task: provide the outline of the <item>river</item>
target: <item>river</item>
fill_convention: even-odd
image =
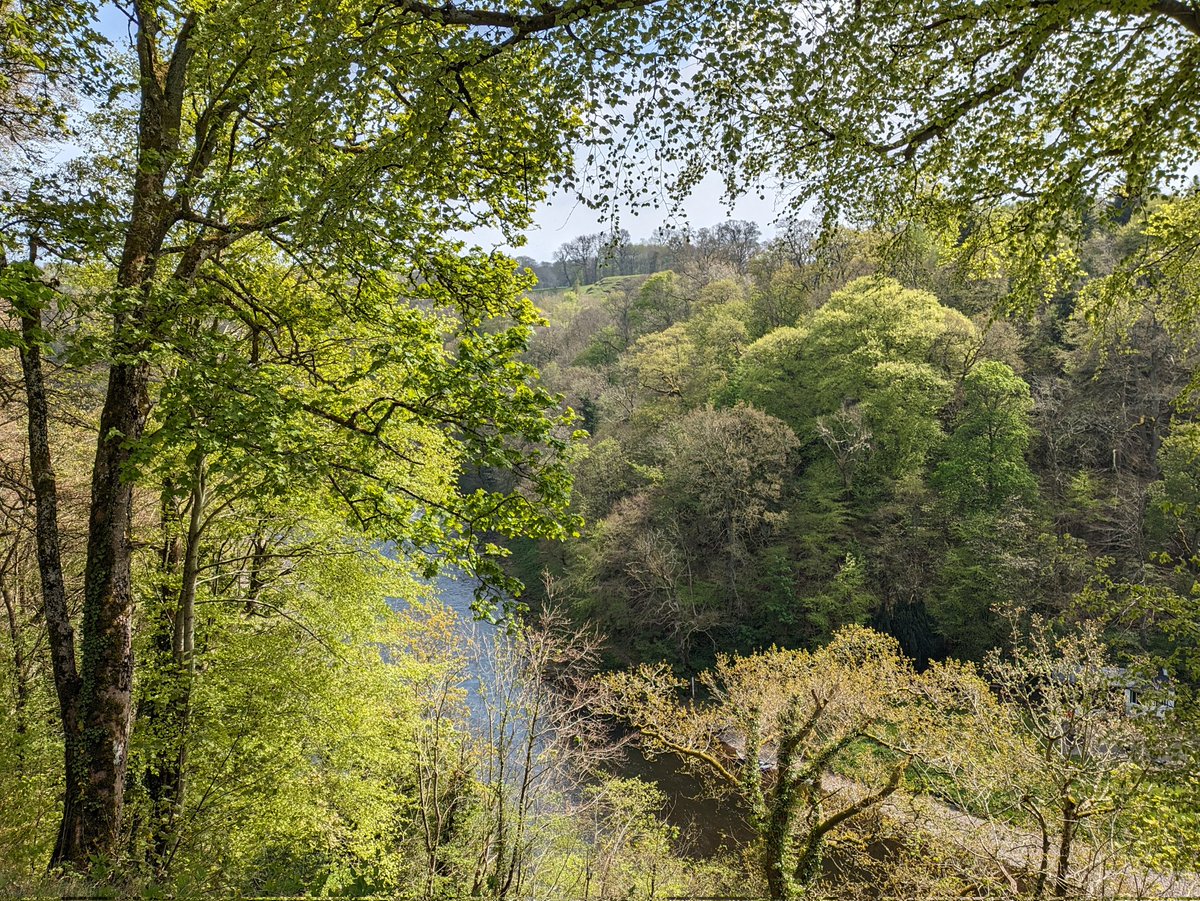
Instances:
[[[655,783],[667,798],[667,805],[663,813],[666,820],[680,829],[684,851],[692,855],[707,856],[730,844],[739,844],[747,838],[747,831],[739,816],[732,814],[728,806],[705,794],[703,787],[695,777],[681,770],[672,758],[662,757],[652,760],[639,753],[635,745],[627,743],[625,755],[612,769],[613,774],[626,778],[635,777]],[[472,581],[446,573],[436,580],[436,590],[441,602],[456,612],[464,640],[472,634],[476,641],[496,640],[497,627],[476,620],[470,606],[474,599]],[[474,715],[479,715],[482,705],[480,687],[493,677],[487,669],[491,654],[476,655],[464,687],[468,693],[468,703]]]

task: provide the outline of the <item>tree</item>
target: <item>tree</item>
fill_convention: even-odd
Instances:
[[[1078,320],[1069,326],[1068,339],[1077,344],[1067,362],[1075,385],[1069,403],[1074,425],[1081,433],[1075,437],[1076,465],[1099,472],[1108,471],[1114,479],[1139,482],[1156,477],[1160,448],[1171,424],[1173,404],[1184,395],[1193,376],[1188,360],[1194,336],[1178,322],[1170,323],[1173,306],[1138,290],[1130,290],[1119,303],[1107,296],[1122,279],[1115,277],[1093,279],[1081,293]]]
[[[1157,453],[1169,421],[1171,403],[1181,394],[1188,398],[1200,390],[1200,379],[1185,365],[1180,368],[1176,349],[1185,349],[1194,355],[1199,337],[1197,313],[1200,308],[1200,284],[1196,277],[1197,253],[1200,249],[1200,195],[1193,189],[1171,198],[1148,204],[1144,218],[1123,228],[1118,234],[1120,255],[1116,261],[1103,269],[1080,292],[1080,310],[1084,320],[1108,342],[1132,345],[1141,365],[1136,374],[1143,375],[1137,396],[1140,418],[1132,434],[1135,452],[1148,450],[1150,457]],[[1126,360],[1116,360],[1115,365],[1103,362],[1119,372]],[[1119,442],[1112,441],[1114,453]]]
[[[16,150],[21,154],[38,154],[40,142],[64,136],[73,93],[86,87],[87,76],[98,61],[106,42],[91,26],[92,5],[84,0],[65,0],[61,3],[21,2],[17,0],[5,0],[0,5],[0,148]],[[5,162],[0,165],[0,170],[10,179],[17,173]]]
[[[803,270],[787,262],[770,268],[756,259],[756,285],[750,296],[751,322],[753,332],[757,337],[784,326],[794,326],[810,308],[813,278]]]
[[[1158,545],[1156,549],[1165,561],[1172,563],[1183,578],[1181,588],[1194,594],[1196,590],[1196,581],[1200,576],[1200,422],[1177,422],[1164,442],[1160,459],[1162,479],[1151,486],[1150,496],[1153,509],[1150,516],[1151,533]]]
[[[598,642],[594,631],[570,631],[563,616],[550,608],[536,621],[518,625],[512,633],[483,640],[481,672],[488,676],[479,682],[480,708],[477,731],[481,746],[477,753],[478,778],[485,792],[485,816],[469,895],[499,899],[522,897],[526,882],[532,882],[538,862],[534,854],[536,814],[548,810],[553,800],[580,791],[584,778],[601,770],[608,749],[589,710],[593,694],[588,680],[596,665]],[[547,585],[549,604],[554,604],[553,585]]]
[[[989,361],[976,366],[964,379],[962,407],[956,417],[954,429],[944,447],[946,459],[938,465],[933,482],[958,510],[995,510],[1010,502],[1031,500],[1036,490],[1036,483],[1025,458],[1032,435],[1028,420],[1032,405],[1028,385],[1004,363]]]
[[[810,16],[793,3],[747,10],[747,19],[715,23],[705,31],[707,73],[661,88],[658,103],[677,130],[660,155],[689,162],[701,158],[721,168],[735,191],[766,177],[781,180],[802,198],[819,198],[830,225],[847,215],[899,224],[930,218],[948,226],[965,247],[994,264],[997,249],[1009,257],[1007,269],[1038,296],[1045,276],[1070,274],[1074,265],[1058,238],[1079,238],[1095,199],[1113,191],[1118,212],[1186,177],[1200,149],[1194,124],[1200,17],[1193,3],[1176,0],[978,3],[972,0],[869,2],[844,0]],[[753,41],[720,40],[741,27]],[[686,169],[681,191],[699,180]]]
[[[735,292],[731,299],[718,298],[701,306],[685,324],[691,338],[702,351],[707,372],[714,379],[709,388],[709,399],[725,398],[741,357],[750,340],[746,324],[747,304],[739,298],[740,292]],[[701,292],[698,300],[706,302],[722,283],[714,283]]]
[[[701,405],[708,400],[719,377],[719,370],[705,359],[705,351],[692,338],[689,330],[683,323],[641,337],[623,357],[620,366],[623,379],[639,392],[659,402],[688,409]]]
[[[586,285],[596,281],[599,256],[603,234],[581,235],[561,245],[555,252],[555,261],[560,268],[563,282],[568,285]]]
[[[931,293],[905,289],[891,279],[862,278],[834,293],[828,302],[794,328],[777,329],[746,349],[737,379],[741,398],[787,421],[801,438],[816,438],[832,422],[818,417],[835,415],[844,408],[858,407],[865,427],[874,437],[873,465],[880,473],[894,477],[921,466],[942,435],[936,414],[948,399],[951,385],[933,361],[943,356],[943,338],[952,327],[965,336],[975,331],[966,318],[941,306]]]
[[[195,606],[194,672],[187,673],[186,717],[175,718],[162,708],[178,701],[178,673],[160,663],[157,630],[139,630],[134,636],[139,668],[123,827],[125,841],[115,879],[130,882],[139,871],[179,887],[181,893],[212,889],[286,894],[312,885],[343,886],[359,881],[384,887],[408,882],[401,827],[419,797],[413,786],[411,744],[418,725],[420,687],[443,661],[418,649],[432,645],[439,623],[418,615],[398,616],[387,602],[418,603],[427,592],[406,561],[389,560],[329,505],[305,491],[292,498],[263,499],[248,510],[244,503],[214,518],[207,527]],[[256,558],[245,531],[254,521],[270,523]],[[161,613],[149,603],[140,612],[155,621]]]
[[[1016,606],[1033,606],[1049,615],[1057,615],[1070,601],[1043,589],[1039,576],[1061,564],[1055,557],[1052,536],[1038,536],[1036,519],[1027,508],[1016,502],[993,510],[967,510],[949,514],[941,503],[934,508],[941,513],[938,522],[941,540],[929,574],[926,607],[933,618],[947,653],[957,659],[980,661],[991,649],[1005,646],[1010,637],[1005,625],[1004,612]]]
[[[643,333],[667,328],[679,321],[688,319],[691,314],[691,300],[680,284],[678,277],[672,270],[652,274],[639,286],[635,312],[636,325],[639,331]]]
[[[783,422],[744,405],[728,409],[718,410],[710,408],[695,410],[668,429],[663,465],[662,497],[665,505],[679,522],[694,549],[708,548],[725,557],[727,586],[737,601],[740,569],[757,547],[785,520],[780,503],[796,438]]]
[[[1037,837],[1029,853],[998,829],[985,839],[991,859],[1028,866],[1034,899],[1073,897],[1084,893],[1117,896],[1137,885],[1138,872],[1127,869],[1134,835],[1122,825],[1149,808],[1153,793],[1147,780],[1151,772],[1169,763],[1161,752],[1174,718],[1166,692],[1143,664],[1117,668],[1093,622],[1065,635],[1055,635],[1043,620],[1033,616],[1027,639],[1015,638],[1012,655],[989,654],[982,673],[997,689],[1001,703],[978,705],[975,723],[979,743],[954,776],[960,803],[968,809],[983,809],[991,822],[1019,815]],[[1007,850],[994,844],[1008,841]],[[1013,862],[1014,849],[1022,859]]]
[[[574,477],[573,498],[583,507],[587,520],[602,519],[620,499],[632,493],[643,484],[643,478],[629,457],[627,450],[617,438],[605,437],[583,448],[573,466]]]
[[[690,254],[702,267],[707,268],[718,262],[727,264],[734,272],[745,275],[748,271],[750,262],[759,246],[759,226],[753,222],[741,220],[725,220],[710,228],[701,228],[689,242]]]
[[[680,523],[656,509],[654,493],[645,489],[621,500],[592,530],[575,577],[584,581],[584,591],[594,599],[592,618],[603,624],[609,636],[627,639],[639,648],[669,642],[660,654],[673,652],[686,667],[690,663],[695,643],[700,636],[712,637],[713,630],[728,620],[728,614],[700,562],[696,549],[682,532]]]
[[[510,262],[483,254],[467,254],[445,235],[484,222],[510,228],[525,221],[529,203],[562,160],[577,80],[548,62],[552,47],[539,39],[567,22],[600,21],[610,6],[567,6],[525,12],[312,2],[266,18],[237,0],[187,9],[145,1],[128,7],[137,77],[129,84],[111,62],[100,71],[100,87],[120,100],[112,116],[96,118],[98,153],[69,165],[68,178],[25,178],[27,189],[5,200],[5,252],[27,247],[26,259],[4,269],[4,294],[20,318],[32,475],[37,490],[39,565],[66,748],[63,824],[53,861],[79,867],[114,850],[121,833],[134,679],[134,493],[141,445],[156,394],[173,386],[174,359],[189,360],[192,329],[214,338],[198,357],[231,338],[241,352],[209,375],[228,399],[240,395],[247,411],[277,404],[312,428],[273,434],[266,458],[295,440],[310,451],[273,460],[316,460],[327,436],[337,434],[346,454],[328,471],[346,512],[368,532],[479,561],[486,520],[536,532],[555,518],[535,500],[561,476],[549,394],[523,384],[528,372],[516,362],[534,319]],[[56,519],[56,491],[48,444],[42,355],[58,347],[43,334],[45,311],[80,304],[105,323],[104,340],[87,345],[109,377],[96,437],[81,620],[68,617]],[[412,483],[412,423],[476,448],[479,463],[511,469],[536,485],[531,495],[454,492],[449,504],[424,489],[454,482],[449,472]],[[325,369],[310,359],[337,321],[367,353],[342,356]],[[385,313],[414,354],[402,365],[394,341],[372,342],[367,325]],[[276,368],[262,363],[267,344],[309,394],[269,384]],[[52,276],[70,277],[77,261],[100,272],[91,283],[56,292]],[[414,376],[411,382],[376,379],[375,368],[390,361]],[[291,326],[305,303],[317,311],[298,332]],[[510,114],[512,96],[526,97],[523,117]],[[422,382],[420,357],[441,359]],[[544,77],[555,89],[522,93]],[[490,331],[484,324],[497,318],[512,326]],[[74,40],[70,19],[53,23]]]
[[[827,646],[812,652],[774,649],[746,657],[725,656],[699,678],[713,700],[706,703],[683,701],[683,684],[664,666],[648,665],[602,678],[601,709],[622,719],[635,730],[649,755],[670,755],[705,778],[718,792],[746,806],[757,840],[755,852],[772,899],[791,899],[803,896],[818,877],[822,850],[831,833],[897,792],[912,761],[937,744],[931,719],[916,714],[912,701],[920,694],[921,680],[893,640],[857,626],[839,631]],[[829,782],[826,773],[855,753],[864,764],[855,772],[860,784],[850,787]]]
[[[738,398],[789,423],[793,429],[798,429],[812,413],[812,405],[808,390],[797,390],[811,384],[810,362],[804,352],[808,338],[807,329],[797,326],[775,329],[749,345],[742,356],[734,379],[734,389]]]
[[[156,560],[143,570],[146,599],[139,610],[146,646],[139,651],[138,727],[153,740],[133,779],[143,781],[153,824],[145,855],[156,869],[168,867],[192,772],[191,707],[206,657],[199,650],[221,640],[209,634],[197,610],[203,604],[235,604],[256,615],[287,617],[287,607],[270,598],[270,585],[307,557],[362,552],[361,545],[344,536],[321,544],[318,510],[340,518],[359,541],[411,540],[431,549],[439,542],[452,557],[468,552],[464,534],[453,535],[444,517],[455,511],[480,525],[482,510],[472,506],[498,493],[461,491],[460,470],[472,459],[489,462],[488,439],[462,408],[459,425],[478,431],[479,439],[451,436],[420,418],[382,409],[378,394],[389,386],[406,386],[387,402],[406,403],[424,393],[447,396],[445,385],[463,382],[461,366],[472,371],[475,405],[487,402],[489,376],[475,354],[499,361],[512,331],[472,335],[452,319],[430,318],[400,303],[376,310],[369,323],[341,319],[336,302],[275,272],[257,261],[226,257],[222,274],[270,309],[277,327],[243,328],[221,320],[210,332],[195,329],[177,337],[172,377],[157,386],[155,411],[133,457],[143,484],[159,487]],[[487,413],[491,438],[503,433],[508,413],[522,418],[520,402]],[[526,408],[535,418],[545,414],[527,375],[510,370],[538,409]],[[299,510],[289,528],[280,506]],[[219,580],[204,575],[209,569],[225,575]],[[392,520],[411,519],[407,528]]]
[[[840,409],[830,414],[817,417],[815,425],[816,434],[829,450],[834,459],[845,490],[849,490],[854,472],[861,460],[869,455],[872,447],[872,434],[865,420],[861,407],[844,405]]]
[[[674,849],[679,830],[663,822],[658,814],[668,801],[656,785],[636,779],[610,778],[588,789],[592,823],[587,840],[588,863],[584,896],[588,896],[593,886],[598,897],[653,897],[660,894],[679,859]]]

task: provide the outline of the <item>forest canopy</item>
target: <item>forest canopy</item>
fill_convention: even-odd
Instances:
[[[1196,695],[1200,684],[1200,479],[1196,163],[1198,8],[1181,0],[789,3],[671,0],[445,3],[315,0],[266,6],[257,0],[0,0],[0,797],[0,894],[465,898],[1141,897],[1199,892]],[[567,239],[547,262],[516,254],[553,192],[575,197],[608,227]],[[777,221],[686,222],[680,205],[715,174],[728,200],[767,189],[779,197]],[[621,217],[656,206],[662,224],[635,242]]]

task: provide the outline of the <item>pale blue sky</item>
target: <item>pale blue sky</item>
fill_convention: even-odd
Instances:
[[[682,216],[674,219],[672,224],[697,228],[711,226],[727,218],[751,220],[758,223],[765,236],[774,233],[771,223],[786,211],[768,192],[766,200],[749,195],[739,198],[731,208],[724,201],[724,188],[720,178],[713,174],[700,183],[695,192],[683,203]],[[581,204],[572,196],[561,194],[538,206],[534,215],[534,226],[527,234],[527,244],[516,252],[541,260],[551,260],[556,247],[579,235],[608,229],[609,224],[594,211]],[[655,228],[666,221],[667,214],[660,210],[643,211],[638,216],[626,210],[620,213],[620,226],[628,231],[634,240],[648,238]]]

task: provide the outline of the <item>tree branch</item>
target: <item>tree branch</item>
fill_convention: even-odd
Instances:
[[[1200,9],[1188,3],[1177,0],[1158,0],[1149,7],[1151,12],[1168,17],[1181,25],[1196,36],[1200,37]]]
[[[471,7],[457,7],[449,2],[437,7],[415,0],[405,0],[396,7],[426,20],[448,25],[475,27],[493,27],[512,31],[519,34],[530,34],[542,32],[579,20],[618,11],[640,9],[651,5],[659,0],[602,0],[598,3],[576,2],[545,6],[537,14],[523,15],[491,9]]]

